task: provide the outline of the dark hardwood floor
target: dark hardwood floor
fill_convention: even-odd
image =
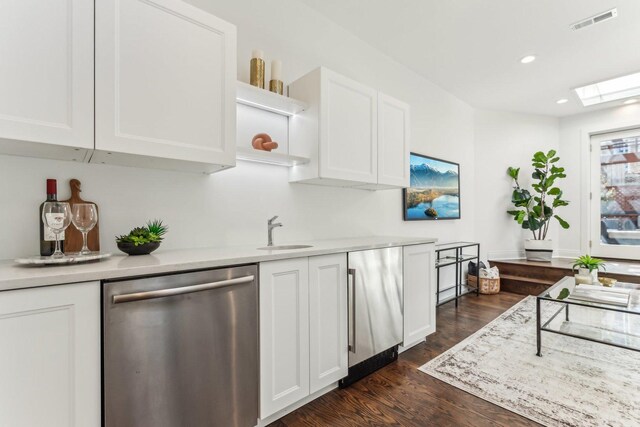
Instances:
[[[470,335],[495,318],[507,309],[521,300],[525,296],[509,293],[502,293],[495,295],[470,295],[463,297],[457,310],[452,302],[437,308],[437,332],[430,336],[427,343],[423,343],[401,354],[398,360],[346,389],[334,390],[270,425],[275,427],[294,426],[460,426],[538,426],[538,424],[451,386],[421,372],[417,368]]]

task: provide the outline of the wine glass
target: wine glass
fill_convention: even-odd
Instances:
[[[96,205],[92,203],[78,203],[73,205],[71,219],[75,227],[82,233],[83,239],[83,246],[79,253],[81,255],[87,255],[92,252],[88,249],[87,240],[87,234],[96,226],[98,219],[98,215]]]
[[[65,256],[60,247],[60,234],[64,232],[71,222],[71,209],[69,203],[56,201],[54,202],[45,202],[43,206],[42,217],[43,223],[55,234],[56,242],[55,252],[51,255],[51,258],[61,258]]]

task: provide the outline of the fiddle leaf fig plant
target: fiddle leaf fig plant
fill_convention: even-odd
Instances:
[[[563,192],[557,185],[557,181],[566,177],[565,168],[555,165],[560,159],[554,149],[546,153],[540,151],[535,153],[531,161],[534,169],[532,176],[534,181],[531,185],[532,191],[522,187],[519,181],[520,168],[509,167],[507,171],[513,182],[512,202],[515,208],[507,211],[522,228],[531,231],[535,240],[544,240],[547,235],[551,218],[555,218],[563,229],[569,229],[569,224],[554,212],[557,208],[566,206],[570,203],[562,198]]]

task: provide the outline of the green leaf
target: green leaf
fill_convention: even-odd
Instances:
[[[567,288],[563,288],[559,294],[557,298],[557,299],[562,300],[566,299],[570,294],[570,292]]]
[[[539,230],[544,223],[535,218],[530,215],[528,221],[528,229],[536,231],[535,230]]]
[[[555,150],[551,150],[547,153],[546,157],[550,159],[554,157],[557,153]]]
[[[560,158],[559,157],[555,157],[553,158],[548,162],[551,163],[557,163],[555,162],[559,161]]]
[[[520,169],[521,168],[517,168],[509,167],[507,171],[508,174],[512,179],[517,180]]]
[[[553,187],[555,188],[551,188],[548,192],[549,195],[558,196],[562,194],[562,191],[557,187]]]
[[[554,217],[560,224],[563,229],[568,229],[570,226],[566,221],[557,215],[554,215]]]
[[[532,161],[540,163],[546,164],[547,159],[545,155],[542,151],[541,151],[534,153]]]
[[[558,195],[558,198],[554,199],[552,203],[553,208],[557,207],[566,206],[570,204],[568,203],[570,202],[562,200]]]

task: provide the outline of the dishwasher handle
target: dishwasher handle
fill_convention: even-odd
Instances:
[[[229,286],[252,282],[255,280],[255,276],[251,275],[238,278],[230,279],[203,284],[187,286],[175,288],[162,289],[151,291],[118,295],[114,295],[112,300],[113,304],[124,303],[159,298],[179,295],[203,291],[215,289]]]

